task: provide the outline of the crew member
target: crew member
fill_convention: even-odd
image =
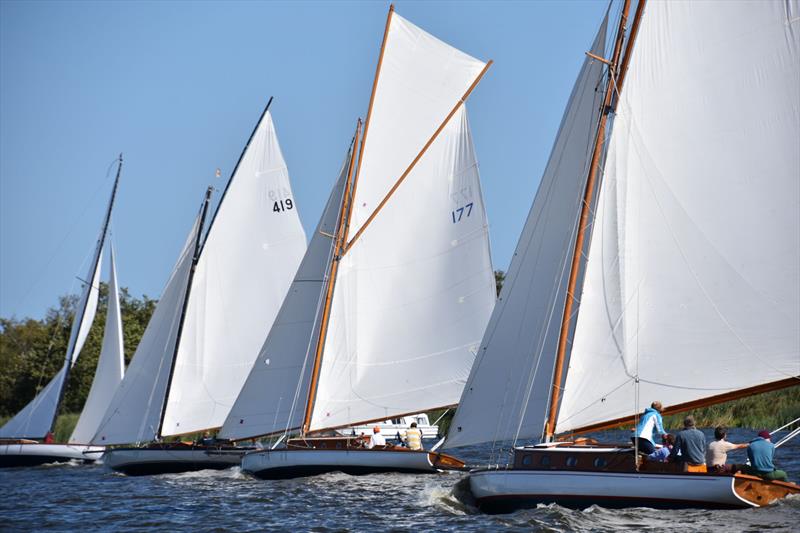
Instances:
[[[373,435],[371,436],[367,446],[367,448],[371,449],[377,446],[386,446],[386,441],[384,437],[380,432],[380,427],[376,425],[373,429]]]
[[[422,439],[422,433],[418,428],[416,422],[412,422],[409,428],[406,432],[406,436],[405,441],[407,447],[411,450],[422,450],[422,445],[421,441]]]

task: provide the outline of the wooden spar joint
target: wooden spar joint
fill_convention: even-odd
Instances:
[[[591,58],[599,61],[609,66],[610,68],[613,64],[608,60],[607,60],[588,51],[584,53]]]

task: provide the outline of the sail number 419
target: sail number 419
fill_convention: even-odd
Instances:
[[[284,200],[275,201],[272,211],[279,213],[287,210],[291,210],[293,207],[293,201],[288,198]]]
[[[466,217],[470,216],[472,209],[473,205],[472,201],[464,206],[452,211],[451,214],[453,223],[456,223],[460,221],[466,211]]]

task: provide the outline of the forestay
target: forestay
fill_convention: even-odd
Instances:
[[[465,110],[462,106],[373,222],[341,260],[336,281],[315,402],[309,430],[343,426],[457,403],[495,300],[494,278],[490,259],[487,225],[474,149]],[[369,152],[386,140],[385,151],[390,154],[388,140],[396,137],[402,147],[407,127],[385,122],[388,111],[381,106],[395,107],[399,104],[383,96],[379,82],[372,124],[365,140],[364,169],[357,185],[353,219],[362,222],[372,209],[375,191],[386,189],[402,163],[391,154],[395,166],[387,165],[378,173],[378,162]],[[444,55],[441,49],[426,51],[426,46],[448,47],[402,21],[403,40],[418,34],[416,39],[402,42],[409,47],[416,44],[419,62]],[[465,64],[462,86],[453,88],[454,100],[442,99],[434,116],[444,116],[466,89],[480,62],[469,62],[452,51],[458,61],[449,67]],[[394,30],[390,29],[384,65],[396,65],[395,53],[403,57],[392,42]],[[438,125],[414,126],[419,133],[417,151]],[[404,98],[419,93],[406,82]],[[405,161],[406,166],[416,154],[410,154]],[[444,86],[453,85],[448,76]]]
[[[322,215],[287,295],[252,369],[220,432],[220,437],[235,440],[284,431],[301,426],[305,408],[311,367],[318,337],[327,273],[333,250],[333,236],[336,231],[352,151],[350,152],[330,195]]]
[[[506,276],[501,294],[483,338],[480,349],[450,428],[446,446],[451,447],[496,440],[537,437],[541,435],[554,362],[578,217],[603,96],[601,85],[603,64],[587,56],[575,83],[542,179]],[[607,25],[604,21],[591,48],[592,53],[602,57]]]
[[[107,313],[103,341],[93,381],[83,409],[76,425],[68,442],[73,443],[88,443],[96,432],[107,407],[112,399],[117,387],[123,378],[124,368],[123,336],[114,253],[113,245],[109,245],[110,260]]]
[[[97,432],[92,439],[92,443],[102,445],[136,443],[152,440],[156,437],[174,350],[182,308],[201,220],[199,215],[189,234],[162,294],[125,374],[103,416]]]
[[[667,406],[800,376],[800,149],[800,10],[797,2],[753,2],[731,2],[721,7],[717,2],[651,2],[644,13],[614,125],[597,211],[571,359],[557,426],[561,432],[636,413],[655,399]],[[639,402],[634,401],[637,376]]]
[[[286,165],[279,146],[271,114],[265,111],[232,177],[207,233],[193,279],[176,358],[161,434],[165,436],[188,433],[222,426],[244,383],[284,298],[306,248],[305,234],[299,219]]]

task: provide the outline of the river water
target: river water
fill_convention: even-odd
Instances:
[[[554,505],[502,515],[484,515],[471,505],[463,473],[431,475],[379,474],[356,477],[338,473],[292,480],[265,481],[252,478],[235,469],[142,477],[128,477],[112,472],[101,465],[65,465],[0,470],[0,531],[22,531],[47,529],[53,531],[138,531],[158,529],[214,531],[461,531],[509,530],[514,531],[606,531],[658,529],[676,531],[800,531],[800,498],[791,498],[766,508],[728,511],[679,510],[663,511],[641,508],[615,510],[593,507],[579,512]],[[800,480],[800,438],[777,450],[776,461],[794,481]],[[492,453],[489,445],[460,449],[453,453],[473,464],[485,463]],[[728,440],[739,443],[750,439],[754,431],[732,430]],[[625,434],[610,432],[596,436],[617,441]],[[744,462],[743,452],[729,454],[729,462]]]

